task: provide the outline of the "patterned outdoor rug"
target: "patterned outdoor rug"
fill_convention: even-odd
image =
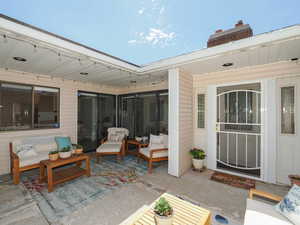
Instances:
[[[255,188],[255,180],[250,179],[237,176],[223,173],[219,172],[214,172],[211,177],[211,181],[212,180],[226,184],[231,185],[231,186],[240,188],[247,189]]]
[[[88,204],[102,197],[106,193],[129,183],[137,182],[140,176],[144,175],[147,171],[147,167],[146,162],[142,161],[138,164],[135,157],[129,156],[125,157],[123,161],[117,162],[115,157],[106,156],[108,157],[103,157],[99,164],[92,159],[91,162],[91,169],[92,173],[90,177],[83,176],[79,178],[56,186],[53,192],[48,193],[47,186],[46,184],[39,184],[38,180],[39,174],[39,170],[34,170],[23,173],[21,177],[23,184],[31,194],[33,198],[38,204],[42,212],[51,223],[58,221],[59,219]]]

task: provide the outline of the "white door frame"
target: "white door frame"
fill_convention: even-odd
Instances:
[[[276,181],[275,176],[276,170],[276,138],[273,142],[272,150],[268,150],[272,144],[272,137],[276,136],[276,123],[274,123],[276,120],[276,110],[275,101],[276,83],[275,79],[266,79],[264,80],[253,80],[241,82],[234,82],[215,85],[209,86],[207,91],[208,97],[208,105],[207,103],[208,111],[207,122],[208,140],[208,168],[218,171],[224,172],[224,170],[217,169],[216,144],[216,119],[217,107],[216,109],[217,88],[219,87],[255,83],[260,83],[261,85],[261,153],[261,174],[259,178],[229,171],[226,171],[226,173],[245,177],[253,179],[266,181],[268,182],[275,183]],[[266,113],[268,115],[266,118]],[[275,131],[275,135],[273,134]]]

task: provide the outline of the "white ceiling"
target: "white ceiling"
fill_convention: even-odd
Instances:
[[[300,58],[300,38],[298,39],[289,40],[274,44],[271,43],[262,45],[251,49],[241,49],[237,51],[231,52],[214,57],[210,59],[194,62],[185,65],[181,67],[186,71],[193,74],[200,74],[212,72],[217,71],[223,71],[225,70],[251,66],[272,63],[280,61],[290,60],[293,58]],[[221,65],[227,63],[233,63],[233,66],[225,67]]]
[[[167,80],[167,71],[139,74],[122,70],[116,67],[106,65],[100,62],[94,61],[85,56],[50,47],[43,45],[34,40],[26,39],[15,36],[11,34],[4,38],[3,39],[4,32],[0,33],[0,67],[18,71],[22,71],[36,74],[40,74],[67,79],[80,81],[97,83],[102,85],[106,85],[119,87],[123,87],[140,85],[157,84]],[[26,62],[20,62],[13,59],[13,57],[21,57],[26,59]],[[89,74],[87,75],[80,75],[81,71]],[[136,83],[131,83],[131,81],[136,81]]]
[[[168,69],[176,67],[179,67],[192,74],[200,74],[219,71],[264,64],[287,60],[294,58],[300,58],[300,26],[297,25],[262,34],[210,48],[204,49],[170,58],[161,60],[141,67],[98,51],[47,32],[8,18],[4,18],[0,16],[0,68],[6,68],[12,70],[28,72],[35,74],[39,74],[62,78],[118,87],[125,87],[158,84],[168,80]],[[26,59],[26,62],[19,62],[13,59],[13,57],[22,57]],[[225,63],[233,63],[234,66],[226,67],[221,66]],[[88,75],[80,75],[81,72],[88,73]],[[3,38],[5,34],[8,38]]]

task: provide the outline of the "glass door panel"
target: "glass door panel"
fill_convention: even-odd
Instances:
[[[98,114],[98,98],[96,94],[93,94],[80,92],[78,95],[78,143],[82,145],[83,145],[85,151],[89,151],[97,148],[98,142],[97,128]]]
[[[114,127],[116,123],[116,109],[115,111],[116,105],[116,97],[112,95],[110,95],[100,94],[98,98],[98,139],[102,139],[107,136],[107,129],[111,127]]]

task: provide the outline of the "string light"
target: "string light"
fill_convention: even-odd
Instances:
[[[34,47],[34,53],[38,52],[37,51],[37,46],[36,45],[32,46]]]
[[[7,37],[4,33],[3,38],[3,42],[6,43],[7,43]]]
[[[61,60],[61,55],[62,54],[58,53],[58,58],[59,56],[58,61],[61,62],[62,58]]]

